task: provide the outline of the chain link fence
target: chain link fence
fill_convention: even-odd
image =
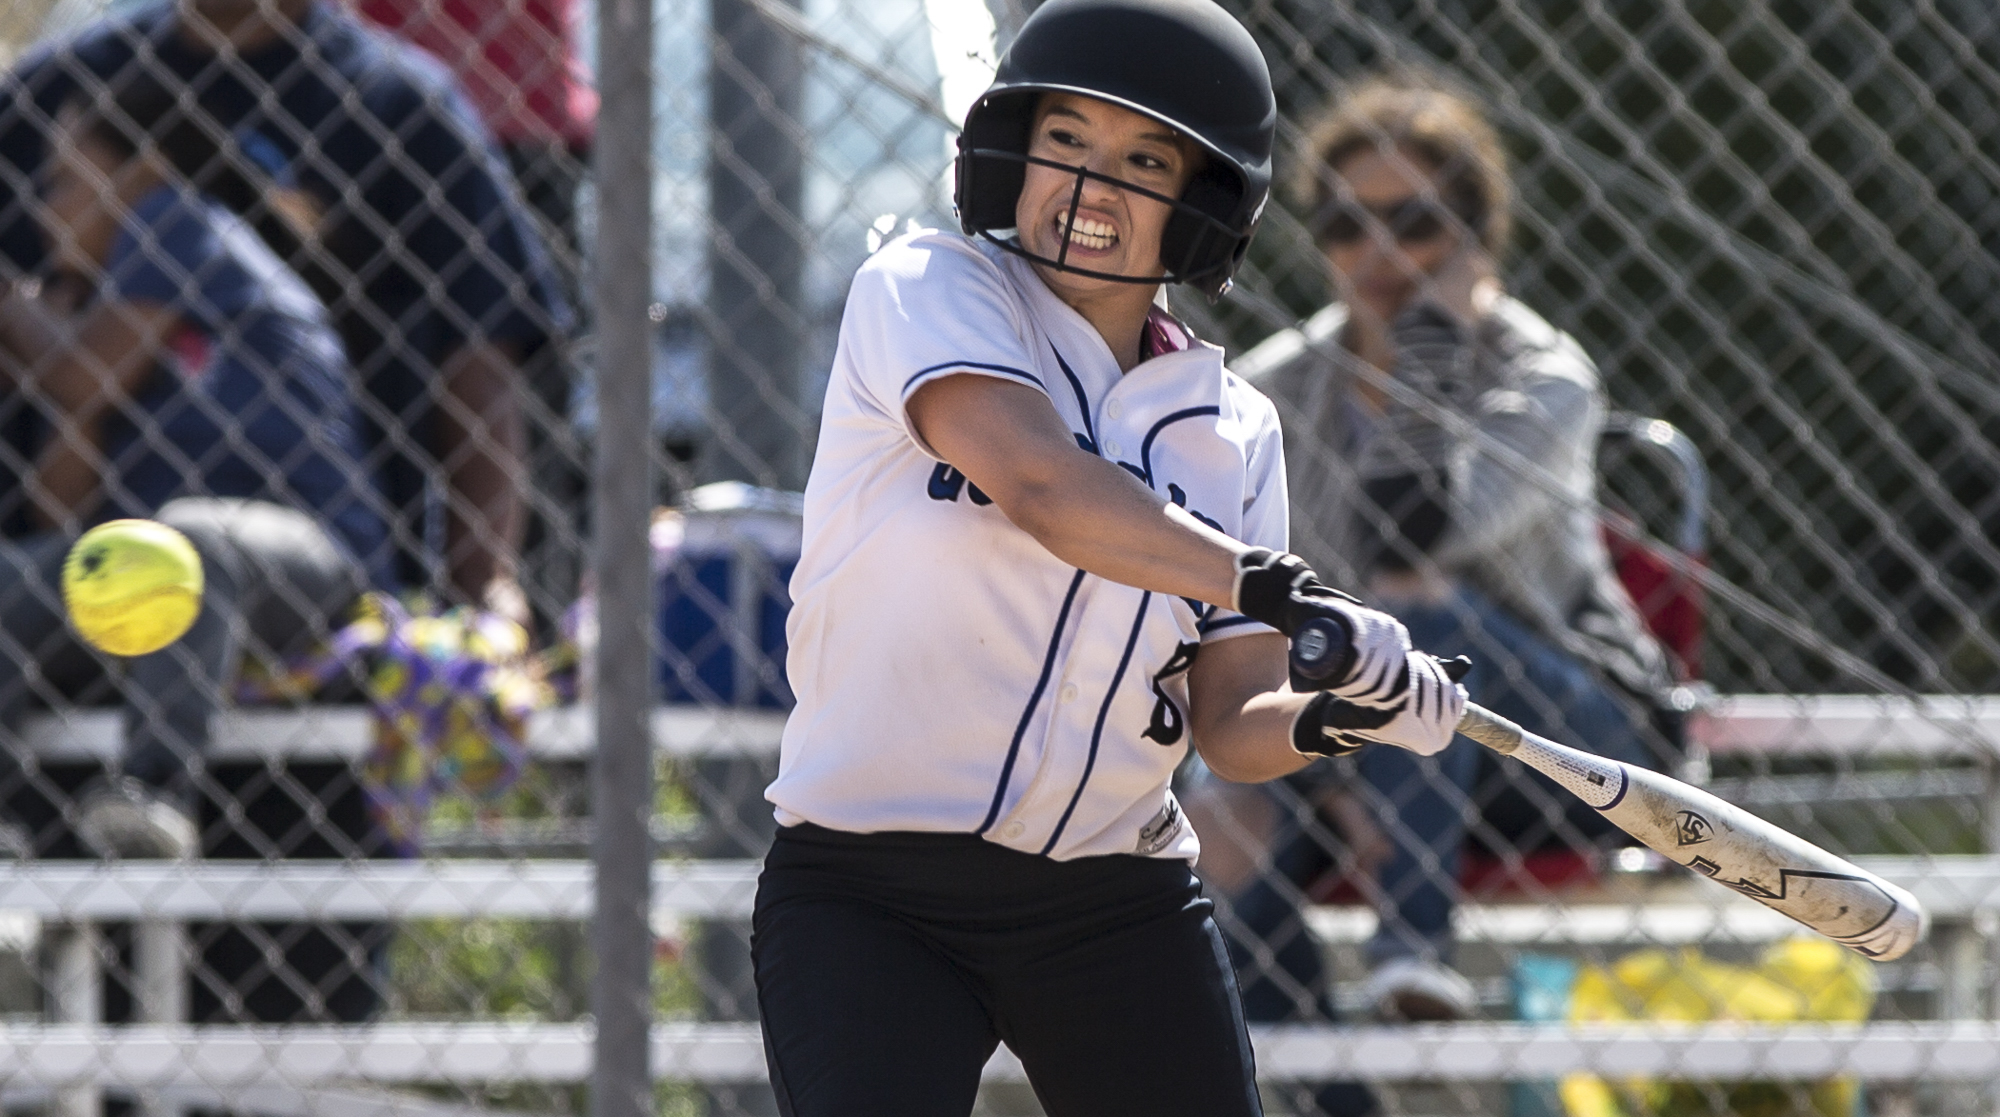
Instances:
[[[645,12],[544,0],[116,4],[6,0],[0,115],[0,530],[0,823],[0,1108],[58,1113],[558,1114],[590,1109],[596,666],[644,661],[654,692],[650,802],[650,960],[652,1106],[663,1113],[768,1114],[747,925],[786,706],[784,623],[804,485],[848,279],[873,249],[911,228],[950,226],[954,129],[1032,4],[1013,0],[653,0],[651,90],[596,85],[599,19]],[[1622,842],[1545,783],[1465,749],[1428,762],[1336,761],[1267,788],[1222,785],[1191,759],[1178,788],[1207,848],[1200,870],[1234,946],[1272,1114],[1992,1113],[2000,822],[2000,357],[1992,199],[2000,178],[2000,17],[1978,4],[1232,0],[1269,58],[1280,98],[1280,177],[1297,170],[1312,121],[1372,72],[1421,66],[1479,103],[1502,135],[1517,196],[1505,290],[1589,354],[1608,410],[1588,515],[1674,671],[1642,733],[1646,757],[1917,890],[1938,920],[1931,941],[1903,961],[1864,968],[1792,943],[1785,921]],[[592,545],[600,430],[632,417],[612,383],[607,242],[649,244],[651,649],[599,625]],[[208,571],[207,610],[186,639],[125,661],[89,650],[64,625],[58,570],[79,532],[115,515],[166,519],[193,538]],[[1280,190],[1233,293],[1214,305],[1174,292],[1174,310],[1239,362],[1335,298],[1310,199]],[[1498,605],[1474,626],[1488,704],[1511,699],[1591,747],[1588,703],[1550,684]],[[592,169],[624,97],[651,97],[651,228],[604,228]],[[1443,971],[1456,1022],[1384,1020],[1383,969],[1398,958]],[[1339,413],[1280,399],[1295,470],[1343,461]],[[985,1115],[1041,1112],[1004,1052],[978,1105]],[[1333,514],[1303,507],[1294,538],[1331,547]],[[1360,557],[1327,556],[1361,585]]]

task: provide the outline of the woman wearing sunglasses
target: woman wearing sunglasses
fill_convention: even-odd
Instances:
[[[1476,665],[1465,683],[1472,698],[1540,733],[1650,767],[1650,709],[1669,683],[1662,655],[1615,576],[1597,533],[1593,457],[1606,409],[1596,368],[1573,339],[1503,292],[1494,263],[1506,245],[1512,189],[1498,136],[1468,100],[1425,81],[1375,79],[1332,106],[1309,136],[1298,191],[1339,301],[1249,353],[1233,368],[1274,398],[1287,432],[1295,550],[1339,584],[1364,586],[1373,603],[1403,620],[1417,645],[1440,655],[1468,654]],[[1380,928],[1368,945],[1371,1003],[1380,1015],[1405,1019],[1463,1018],[1477,1010],[1473,987],[1449,966],[1456,869],[1473,798],[1518,848],[1583,847],[1599,838],[1565,817],[1566,797],[1517,766],[1493,770],[1495,779],[1515,782],[1518,819],[1497,818],[1495,795],[1477,794],[1481,750],[1463,738],[1435,758],[1371,749],[1355,758],[1373,811],[1340,813],[1374,819],[1379,859]],[[1276,953],[1291,980],[1246,980],[1245,1001],[1251,1019],[1290,1019],[1322,1010],[1310,1001],[1324,988],[1317,952],[1297,947],[1293,890],[1268,882],[1241,896],[1237,913]],[[1326,871],[1331,857],[1308,833],[1279,834],[1278,866],[1301,883]],[[1298,791],[1317,802],[1338,772],[1317,772]]]

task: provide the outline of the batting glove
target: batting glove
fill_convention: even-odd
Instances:
[[[1335,756],[1350,753],[1370,743],[1390,744],[1424,756],[1437,754],[1450,744],[1468,700],[1465,689],[1457,682],[1472,665],[1462,657],[1443,662],[1423,652],[1410,652],[1405,675],[1409,681],[1404,701],[1394,708],[1367,707],[1341,698],[1331,690],[1317,694],[1295,717],[1292,729],[1293,747],[1303,753]]]
[[[1355,703],[1385,709],[1398,706],[1409,684],[1407,665],[1412,643],[1403,624],[1390,615],[1361,605],[1358,600],[1322,584],[1312,570],[1295,555],[1258,548],[1239,555],[1236,561],[1235,610],[1293,637],[1308,620],[1331,618],[1345,631],[1353,656],[1348,670],[1336,679],[1309,679],[1293,671],[1292,684],[1294,691],[1324,690]]]

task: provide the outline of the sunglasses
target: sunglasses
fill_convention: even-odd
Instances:
[[[1456,224],[1473,224],[1448,207],[1428,198],[1412,197],[1389,205],[1369,206],[1347,199],[1331,199],[1322,209],[1315,222],[1314,234],[1321,244],[1352,245],[1366,236],[1371,222],[1379,224],[1399,243],[1413,245],[1436,240]]]

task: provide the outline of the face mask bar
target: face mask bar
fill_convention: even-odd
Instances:
[[[1168,283],[1190,283],[1229,265],[1228,254],[1209,267],[1183,274],[1169,270],[1158,276],[1132,276],[1115,274],[1069,265],[1066,261],[1083,188],[1087,181],[1096,181],[1122,191],[1164,204],[1176,213],[1191,215],[1232,244],[1242,236],[1239,232],[1210,214],[1184,201],[1085,168],[1019,152],[990,148],[970,148],[962,153],[961,158],[997,160],[1044,167],[1072,174],[1076,179],[1068,212],[1061,251],[1052,259],[1027,250],[1016,237],[1010,240],[996,235],[991,227],[975,226],[978,235],[1006,251],[1022,258],[1072,274],[1113,282],[1148,285]]]

